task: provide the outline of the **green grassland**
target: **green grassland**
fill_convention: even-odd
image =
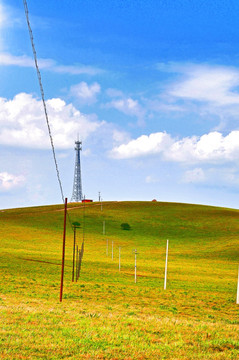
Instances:
[[[102,211],[98,203],[89,204],[84,209],[82,204],[70,204],[68,213],[72,222],[77,221],[81,223],[81,228],[77,230],[77,242],[80,247],[83,235],[83,225],[85,221],[85,248],[80,277],[77,283],[71,281],[73,233],[69,223],[67,227],[65,271],[63,302],[59,302],[63,223],[64,212],[62,205],[5,210],[0,212],[0,359],[195,359],[239,359],[239,307],[236,303],[237,280],[239,259],[238,235],[239,231],[239,210],[185,204],[152,202],[105,202]],[[163,290],[166,242],[169,238],[168,278],[167,290]],[[137,247],[137,284],[134,283],[134,256],[133,251]],[[132,230],[121,230],[121,223],[128,223]],[[121,249],[121,272],[118,267],[119,245]],[[107,239],[109,244],[109,256],[105,256]],[[114,241],[114,259],[111,258],[111,246]],[[106,235],[102,234],[103,220],[106,225]]]

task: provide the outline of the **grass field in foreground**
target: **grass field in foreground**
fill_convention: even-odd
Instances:
[[[0,324],[0,359],[188,359],[239,359],[239,307],[236,303],[237,277],[239,258],[238,233],[239,229],[239,211],[221,208],[171,203],[131,202],[105,202],[102,211],[98,203],[92,203],[85,208],[85,249],[80,277],[77,283],[71,283],[73,233],[69,225],[67,229],[66,254],[63,303],[59,303],[60,269],[62,246],[63,209],[61,205],[0,211]],[[77,233],[77,243],[81,245],[83,229],[83,205],[70,203],[68,212],[72,221],[80,221],[81,227]],[[166,239],[169,239],[168,277],[167,290],[163,290]],[[132,251],[137,247],[137,284],[134,283],[134,255]],[[121,223],[128,223],[131,227],[130,231],[121,230]],[[119,247],[121,247],[121,272],[118,268]],[[106,238],[109,242],[109,257],[106,256]],[[111,246],[114,241],[114,260],[111,259]],[[106,225],[106,235],[102,234],[103,220]]]

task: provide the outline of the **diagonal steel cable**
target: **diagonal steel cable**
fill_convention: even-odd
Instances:
[[[23,1],[25,12],[26,19],[32,48],[37,75],[40,89],[42,101],[47,125],[49,137],[50,139],[53,156],[57,175],[57,177],[59,185],[63,203],[65,202],[64,194],[58,166],[56,156],[53,139],[50,126],[47,110],[42,82],[41,76],[38,64],[36,51],[35,48],[33,35],[30,23],[29,17],[29,13],[28,9],[27,2],[28,1],[24,0]],[[68,212],[67,213],[68,219],[71,225],[72,231],[73,229],[72,223],[71,221]]]

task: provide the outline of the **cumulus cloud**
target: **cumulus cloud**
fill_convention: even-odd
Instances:
[[[85,82],[83,81],[78,84],[71,86],[70,91],[71,95],[78,99],[81,103],[84,103],[91,104],[95,102],[96,102],[97,93],[98,94],[99,94],[101,90],[101,89],[100,85],[96,82],[92,83],[94,84],[89,85]]]
[[[138,138],[134,140],[129,141],[127,144],[123,144],[117,147],[112,150],[111,155],[115,158],[132,158],[142,156],[162,153],[165,147],[169,147],[172,141],[169,135],[165,133],[159,132],[148,135],[143,135]]]
[[[11,100],[0,98],[0,144],[14,146],[19,146],[44,149],[50,147],[50,143],[42,104],[41,100],[33,97],[33,95],[24,93],[20,93]],[[63,149],[72,148],[72,141],[79,132],[80,139],[85,140],[91,134],[104,125],[104,123],[97,120],[93,120],[88,116],[84,115],[71,104],[67,104],[62,100],[58,98],[54,98],[46,101],[49,118],[56,148]]]
[[[10,174],[7,172],[1,172],[0,175],[0,191],[7,191],[12,189],[18,187],[22,186],[25,182],[25,177],[22,175],[16,175]]]
[[[184,137],[183,139],[173,138],[165,132],[161,132],[150,134],[149,136],[143,135],[136,139],[130,141],[126,144],[122,144],[111,151],[111,156],[115,158],[122,159],[153,155],[159,155],[163,160],[184,163],[214,163],[232,161],[237,161],[239,154],[239,131],[233,131],[224,137],[221,133],[215,131],[201,136]]]
[[[96,67],[79,64],[75,65],[64,65],[58,64],[55,60],[51,59],[39,59],[38,62],[40,69],[43,69],[58,73],[74,75],[84,74],[91,75],[95,75],[103,72],[103,70]],[[25,55],[19,56],[15,56],[8,53],[3,53],[3,51],[0,55],[0,66],[7,66],[30,67],[35,67],[34,59]]]

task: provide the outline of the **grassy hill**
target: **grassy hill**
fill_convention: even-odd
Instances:
[[[83,234],[83,225],[85,221],[85,249],[80,277],[77,283],[71,281],[73,233],[68,222],[67,231],[65,274],[63,303],[59,303],[60,269],[62,246],[63,209],[62,205],[7,210],[0,212],[0,309],[0,359],[7,359],[239,359],[239,305],[235,304],[236,297],[239,256],[238,236],[239,230],[239,210],[185,204],[150,202],[105,202],[102,211],[98,203],[89,204],[84,209],[82,204],[70,204],[68,213],[72,222],[79,221],[82,227],[77,231],[77,245],[81,246]],[[166,240],[169,239],[168,277],[167,290],[163,290]],[[134,283],[134,255],[132,251],[137,248],[137,284]],[[132,230],[121,230],[121,223],[128,223]],[[119,246],[121,249],[121,272],[118,267]],[[111,257],[112,240],[114,245],[114,258]],[[101,233],[104,220],[106,234]],[[109,246],[107,258],[106,253],[107,238]]]

